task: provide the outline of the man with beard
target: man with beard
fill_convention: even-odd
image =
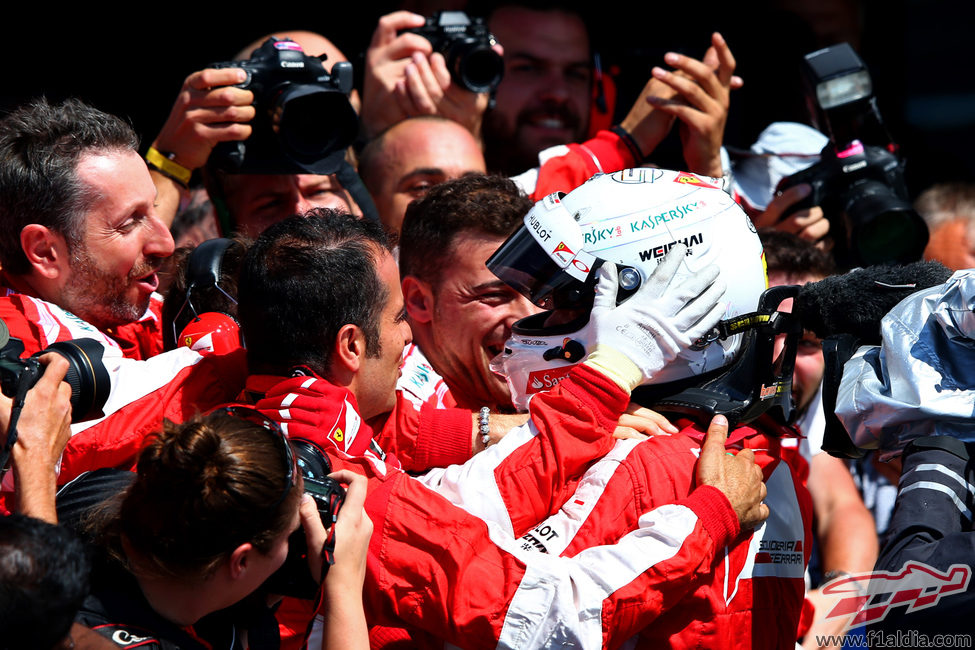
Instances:
[[[144,161],[137,152],[137,136],[122,122],[71,99],[58,107],[40,99],[8,116],[0,133],[0,210],[6,223],[0,238],[0,259],[6,296],[1,314],[15,336],[23,340],[29,354],[61,338],[73,338],[41,302],[50,303],[112,337],[128,358],[143,359],[161,351],[161,340],[157,268],[175,250],[172,236],[155,211],[156,191]],[[8,314],[9,308],[24,310],[38,331],[18,332]]]
[[[497,8],[489,18],[488,27],[505,49],[505,74],[497,89],[495,106],[486,112],[484,121],[485,151],[489,169],[513,175],[538,165],[538,152],[552,146],[585,140],[589,126],[589,111],[593,71],[588,30],[582,16],[569,9],[555,8],[539,10],[516,4],[509,4]]]
[[[75,423],[61,462],[52,469],[61,485],[89,468],[130,466],[146,435],[157,429],[164,417],[178,421],[231,396],[233,363],[242,356],[204,358],[188,349],[162,355],[161,299],[155,292],[159,283],[157,268],[175,249],[171,234],[156,212],[156,191],[145,162],[137,152],[138,139],[125,122],[74,99],[56,105],[40,98],[13,111],[0,122],[0,215],[5,225],[0,231],[0,317],[12,336],[23,343],[23,357],[35,353],[57,342],[85,338],[101,343],[102,353],[92,369],[103,366],[112,384],[101,411],[106,417]],[[9,474],[3,482],[1,501],[14,489]]]

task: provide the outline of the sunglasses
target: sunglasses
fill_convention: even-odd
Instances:
[[[284,491],[268,509],[274,511],[284,500],[298,481],[299,475],[299,469],[293,449],[286,434],[277,423],[253,408],[244,406],[221,407],[217,412],[241,419],[261,427],[268,431],[280,442],[283,447],[287,467],[286,468],[287,483]]]

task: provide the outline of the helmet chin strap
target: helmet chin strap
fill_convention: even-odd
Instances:
[[[710,375],[695,377],[690,382],[679,382],[674,391],[662,396],[660,391],[669,387],[651,387],[633,392],[635,401],[663,413],[671,413],[690,418],[706,426],[714,415],[721,414],[728,418],[730,426],[751,422],[767,412],[783,423],[790,423],[793,416],[792,381],[795,359],[802,328],[797,316],[776,310],[781,302],[798,294],[798,285],[772,287],[763,293],[756,311],[721,321],[711,333],[695,344],[701,349],[717,340],[740,334],[744,336],[739,356],[732,364]],[[778,358],[773,359],[775,337],[786,334],[785,346]]]

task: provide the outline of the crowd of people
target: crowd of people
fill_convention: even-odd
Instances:
[[[726,150],[722,137],[740,79],[731,47],[720,34],[702,35],[702,57],[669,52],[615,124],[594,108],[594,67],[585,17],[566,6],[500,3],[486,16],[483,55],[504,67],[494,89],[467,88],[455,60],[421,32],[427,17],[398,10],[379,19],[355,88],[347,57],[322,35],[306,31],[272,33],[227,58],[240,64],[189,72],[159,133],[138,135],[125,121],[77,99],[29,101],[0,119],[0,382],[0,509],[0,648],[620,648],[821,648],[891,630],[963,634],[975,485],[972,374],[975,190],[966,184],[934,185],[910,206],[896,187],[862,189],[895,215],[917,214],[910,248],[839,213],[816,179],[789,186],[788,178],[832,157],[864,154],[823,125],[772,123],[748,152]],[[920,612],[895,598],[878,614],[875,595],[952,584]],[[684,166],[676,171],[654,165],[654,151],[672,130],[679,130]],[[851,255],[884,249],[913,251],[878,263]],[[855,194],[843,208],[861,213],[876,206]],[[922,570],[936,582],[903,582]]]

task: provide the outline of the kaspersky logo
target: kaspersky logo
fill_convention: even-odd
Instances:
[[[574,365],[539,371],[529,373],[527,381],[526,394],[532,394],[549,390],[553,388],[566,378]]]
[[[944,572],[924,563],[909,561],[897,572],[880,571],[840,577],[826,584],[821,590],[823,595],[837,599],[825,618],[849,618],[848,627],[856,627],[881,621],[896,607],[906,607],[906,613],[911,613],[938,605],[941,599],[966,591],[972,574],[970,565],[953,564]]]

